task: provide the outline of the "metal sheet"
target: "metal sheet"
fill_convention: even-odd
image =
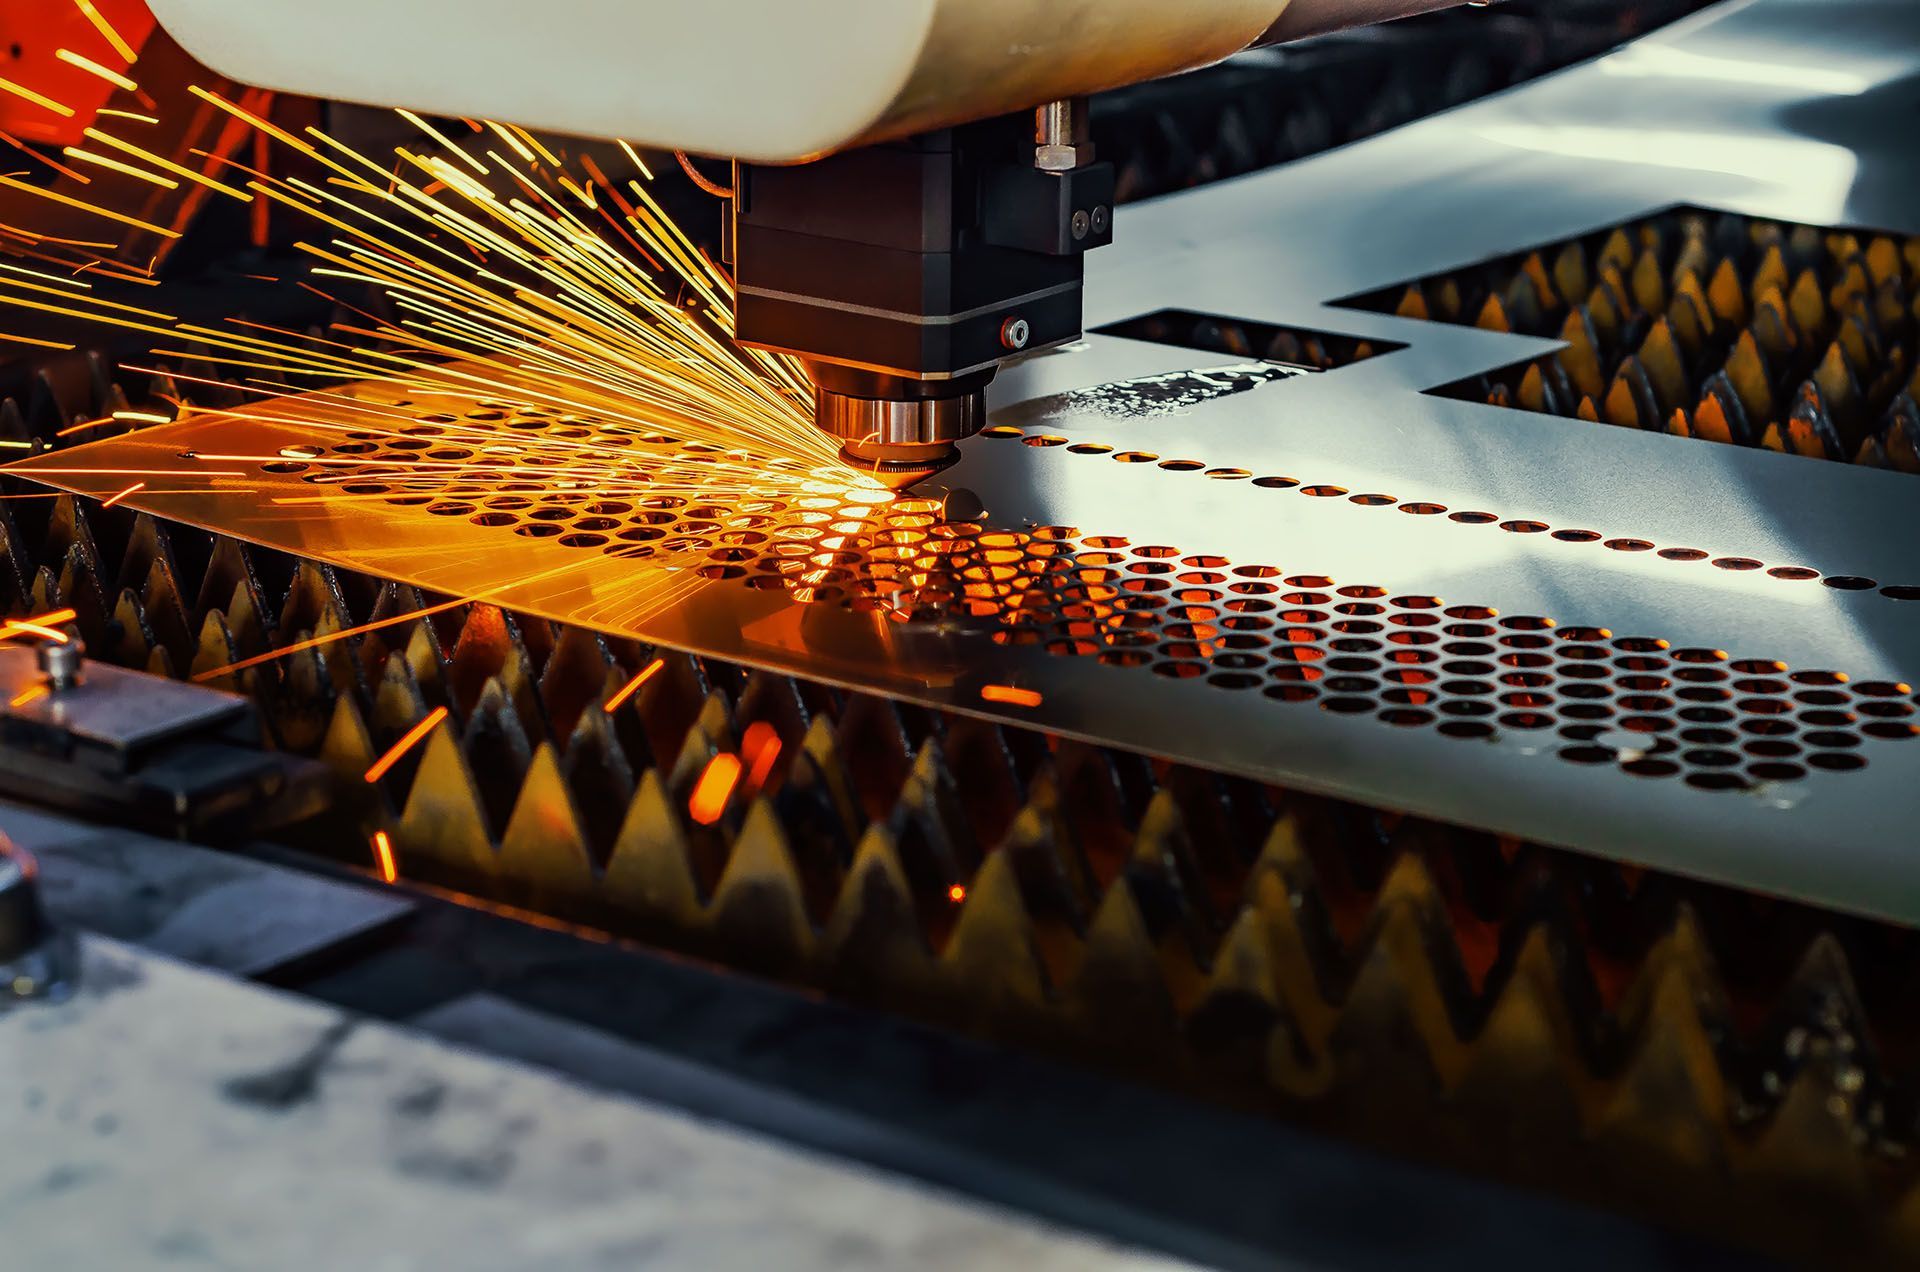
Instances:
[[[759,510],[631,507],[583,530],[584,499],[535,491],[560,530],[533,530],[531,505],[490,527],[489,509],[396,505],[394,488],[321,504],[300,472],[218,460],[304,443],[337,406],[317,402],[179,424],[19,466],[42,479],[99,496],[119,492],[130,470],[200,471],[208,492],[129,497],[154,512],[429,586],[786,670],[1645,863],[1907,920],[1920,919],[1920,864],[1910,852],[1920,743],[1907,738],[1920,671],[1920,607],[1877,588],[1920,583],[1920,516],[1912,478],[1439,400],[1419,391],[1551,350],[1551,343],[1339,309],[1339,298],[1686,202],[1802,221],[1920,230],[1920,177],[1893,111],[1920,71],[1920,23],[1900,0],[1761,0],[1732,5],[1572,72],[1317,160],[1124,212],[1117,246],[1090,258],[1090,324],[1172,307],[1406,345],[1356,365],[1192,403],[1173,415],[1129,410],[1126,392],[1082,390],[1229,359],[1102,336],[1004,372],[993,393],[997,420],[1028,436],[974,441],[947,482],[984,506],[983,529],[936,527],[933,509],[831,490]],[[1606,547],[1627,539],[1702,553],[1696,561]],[[1609,724],[1593,742],[1560,736],[1577,719]],[[1767,572],[1790,565],[1825,577],[1794,582]]]
[[[81,682],[55,693],[33,693],[46,682],[31,648],[0,648],[0,698],[10,704],[0,710],[0,719],[10,715],[23,721],[49,727],[116,752],[134,752],[174,737],[221,727],[245,717],[250,706],[244,697],[132,672],[105,663],[87,662]]]
[[[347,884],[285,870],[235,854],[69,821],[56,815],[0,801],[0,832],[35,856],[41,867],[41,894],[52,921],[139,944],[147,950],[240,976],[263,976],[304,960],[320,957],[404,919],[414,911],[411,901],[394,891]]]
[[[852,1264],[946,1268],[1161,1269],[1189,1266],[715,1125],[655,1104],[596,1093],[546,1073],[458,1050],[414,1033],[178,965],[90,936],[74,998],[0,1011],[0,1052],[8,1059],[12,1089],[0,1108],[0,1209],[9,1266],[115,1268],[170,1266],[329,1269],[345,1266],[616,1269],[636,1266],[842,1268]]]

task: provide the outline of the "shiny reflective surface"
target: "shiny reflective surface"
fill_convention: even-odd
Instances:
[[[1170,307],[1406,345],[1358,364],[1129,410],[1152,386],[1221,370],[1220,356],[1105,336],[1010,367],[992,389],[992,425],[942,481],[984,505],[976,520],[949,520],[940,488],[892,503],[865,484],[714,506],[555,489],[459,491],[392,456],[306,455],[272,463],[221,460],[307,446],[328,403],[282,404],[241,420],[214,415],[31,461],[19,470],[105,498],[150,469],[170,476],[124,502],[323,559],[684,647],[1661,866],[1904,918],[1920,917],[1920,867],[1905,849],[1920,805],[1913,680],[1920,679],[1920,602],[1898,599],[1920,580],[1915,479],[1426,397],[1419,391],[1552,350],[1551,343],[1338,308],[1337,299],[1686,202],[1802,221],[1920,230],[1912,140],[1892,113],[1920,72],[1920,26],[1908,4],[1773,0],[1730,7],[1556,79],[1291,168],[1126,211],[1115,247],[1090,261],[1090,326]],[[371,468],[360,487],[307,480],[350,461]]]

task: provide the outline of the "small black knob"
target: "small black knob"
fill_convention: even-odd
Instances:
[[[10,963],[41,946],[52,931],[38,899],[38,866],[33,857],[0,837],[0,964]]]

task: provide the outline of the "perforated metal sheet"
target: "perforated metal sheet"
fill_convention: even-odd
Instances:
[[[1148,411],[1124,384],[1170,371],[1219,369],[1219,356],[1103,336],[1005,372],[995,390],[997,434],[974,441],[947,480],[985,507],[977,524],[942,525],[926,506],[857,508],[830,497],[755,511],[552,503],[543,525],[534,506],[449,510],[393,490],[300,512],[226,495],[132,496],[155,512],[423,584],[743,660],[1627,859],[1910,920],[1920,916],[1915,678],[1920,680],[1920,602],[1898,599],[1920,581],[1920,484],[1906,476],[1550,419],[1421,395],[1421,390],[1549,351],[1553,344],[1334,308],[1336,299],[1686,202],[1802,221],[1920,230],[1916,167],[1892,111],[1920,74],[1920,31],[1905,3],[1770,0],[1732,7],[1569,74],[1319,160],[1123,213],[1117,246],[1091,258],[1090,324],[1173,308],[1406,345],[1357,364]],[[125,469],[196,466],[178,453],[255,453],[309,440],[298,425],[209,417],[25,464],[45,480],[104,497],[126,486]],[[305,471],[248,472],[226,483],[310,496]]]

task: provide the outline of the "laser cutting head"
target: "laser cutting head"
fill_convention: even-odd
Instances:
[[[149,0],[156,15],[191,52],[231,77],[273,89],[657,145],[736,160],[737,335],[743,343],[799,355],[815,374],[817,424],[842,442],[844,458],[903,488],[953,463],[955,443],[985,424],[984,387],[1004,360],[1071,341],[1080,335],[1081,253],[1110,240],[1114,180],[1087,145],[1085,95],[1202,66],[1249,47],[1446,6],[1460,0],[1053,0],[619,0],[328,0]]]

